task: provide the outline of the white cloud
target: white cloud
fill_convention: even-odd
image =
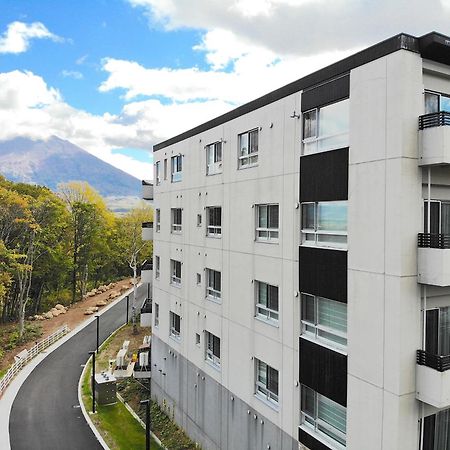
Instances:
[[[83,79],[83,75],[82,73],[78,71],[66,70],[62,70],[61,74],[63,77],[76,79],[78,80]]]
[[[52,33],[40,22],[36,22],[29,24],[22,22],[17,21],[10,23],[7,27],[7,29],[1,37],[0,35],[0,53],[22,53],[28,50],[31,39],[50,39],[57,42],[61,41],[63,39]]]

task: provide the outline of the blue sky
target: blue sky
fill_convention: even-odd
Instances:
[[[434,30],[450,35],[450,0],[334,0],[332,6],[325,0],[0,0],[0,141],[19,136],[42,140],[54,134],[72,142],[110,163],[140,178],[152,178],[151,153],[152,145],[346,56],[362,48],[402,31],[418,35]]]

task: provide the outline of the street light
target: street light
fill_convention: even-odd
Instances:
[[[126,323],[128,326],[129,320],[129,295],[127,295],[126,298]]]
[[[150,450],[150,400],[144,400],[139,402],[141,403],[139,404],[145,404],[146,406],[146,450]]]
[[[98,315],[95,316],[96,320],[96,352],[98,355],[99,347],[99,320],[100,316]]]
[[[91,379],[92,399],[92,411],[93,413],[97,412],[95,410],[95,358],[96,352],[94,351],[89,351],[89,355],[91,355],[92,359],[92,375]]]

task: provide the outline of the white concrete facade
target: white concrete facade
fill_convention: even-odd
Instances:
[[[153,380],[158,397],[173,407],[176,419],[186,426],[205,448],[232,448],[230,431],[216,431],[221,438],[212,438],[189,410],[189,395],[182,392],[198,388],[198,383],[191,383],[191,377],[204,377],[222,388],[220,405],[236,397],[251,416],[260,415],[284,435],[278,441],[270,431],[270,448],[294,449],[298,440],[301,421],[299,348],[301,306],[299,282],[299,249],[301,245],[300,166],[302,151],[302,89],[216,125],[195,132],[157,150],[153,159],[168,171],[154,188],[155,207],[160,213],[160,229],[154,233],[154,254],[160,261],[159,276],[153,279],[153,301],[159,308],[158,325],[153,327],[155,349],[151,359],[159,373]],[[349,69],[349,117],[347,251],[348,258],[347,349],[342,352],[347,358],[346,448],[354,450],[428,449],[421,447],[421,419],[438,411],[431,402],[423,403],[417,399],[416,352],[424,346],[424,309],[450,306],[450,284],[430,282],[425,291],[423,285],[428,279],[418,278],[419,251],[428,255],[423,261],[431,280],[445,266],[439,258],[428,261],[432,253],[449,251],[418,247],[418,234],[424,232],[424,199],[450,200],[450,168],[435,165],[440,151],[433,143],[433,153],[427,157],[423,139],[419,140],[418,118],[425,114],[424,91],[432,91],[450,95],[450,66],[424,59],[419,51],[399,49]],[[279,319],[277,324],[256,317],[255,286],[256,280],[278,287]],[[256,236],[257,205],[279,204],[279,237],[277,242],[259,242]],[[255,395],[255,360],[263,361],[278,372],[278,403],[274,404]],[[238,135],[254,129],[258,130],[258,163],[251,167],[238,168]],[[221,173],[207,175],[205,146],[222,141]],[[220,338],[220,369],[205,358],[205,331]],[[221,237],[207,237],[207,211],[208,207],[222,207]],[[221,302],[207,299],[207,268],[221,273]],[[171,182],[171,157],[183,156],[182,180]],[[182,208],[182,233],[171,233],[172,208]],[[441,392],[450,393],[448,372],[441,376],[434,373],[421,379],[423,384],[439,376]],[[181,261],[181,285],[171,284],[171,261]],[[178,394],[169,385],[168,367],[180,370]],[[310,450],[344,448],[316,435],[317,445]],[[179,339],[171,335],[171,312],[181,317]],[[184,362],[169,366],[169,358],[180,357]],[[435,370],[418,365],[420,373]],[[249,438],[248,449],[259,447]],[[430,164],[431,186],[426,186]],[[243,424],[249,437],[252,426]]]

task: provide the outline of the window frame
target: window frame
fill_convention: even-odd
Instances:
[[[272,243],[279,243],[280,227],[280,211],[279,204],[275,203],[268,203],[266,204],[256,204],[255,207],[256,214],[255,239],[257,242]],[[278,227],[274,228],[269,226],[270,218],[270,207],[278,207]],[[261,215],[260,213],[262,208],[266,208],[267,212],[266,223],[267,221],[267,227],[260,227],[260,221]],[[263,233],[267,233],[267,237],[263,237]]]
[[[302,113],[302,155],[306,155],[319,153],[346,147],[349,146],[348,140],[350,128],[349,125],[349,98],[345,98],[319,107],[312,108]],[[332,134],[320,135],[321,111],[328,107],[347,101],[348,118],[347,121],[348,127],[347,131],[344,131]],[[330,147],[319,148],[319,143],[324,140],[334,138],[347,135],[347,142],[343,145],[332,144]],[[314,133],[305,138],[306,120],[306,116],[312,113],[315,113],[314,126]],[[310,144],[316,144],[308,146],[313,150],[306,151],[306,147]]]
[[[238,169],[243,169],[257,166],[259,157],[259,133],[260,129],[258,126],[247,131],[238,134]],[[247,142],[247,148],[250,148],[251,136],[256,132],[256,151],[251,152],[243,153],[243,147],[241,143],[244,136],[246,136]]]
[[[322,204],[341,203],[345,203],[347,208],[346,225],[348,227],[348,200],[340,200],[336,201],[303,202],[301,202],[301,245],[318,247],[338,249],[346,250],[348,245],[348,228],[344,231],[338,230],[331,230],[319,229],[318,222],[318,206]],[[305,217],[304,207],[308,205],[314,205],[314,216],[313,218],[314,224],[313,228],[308,228],[304,227]],[[320,236],[340,236],[345,237],[345,242],[320,241]],[[313,240],[307,238],[308,235],[314,236]]]
[[[170,284],[173,286],[177,287],[181,287],[182,279],[182,275],[181,268],[182,264],[181,261],[170,259]],[[177,266],[179,263],[179,278],[176,273],[177,271]]]
[[[321,399],[325,399],[324,403],[328,402],[340,408],[345,411],[345,417],[346,429],[347,427],[347,408],[308,387],[308,386],[301,384],[300,395],[300,416],[301,426],[307,431],[314,435],[319,436],[327,442],[333,444],[334,448],[341,450],[345,450],[347,439],[347,433],[344,433],[333,425],[319,416],[319,402]],[[314,409],[312,416],[304,407],[305,390],[309,390],[313,395]],[[336,439],[332,436],[324,431],[323,429],[343,440],[345,444]]]
[[[206,276],[206,299],[212,301],[216,303],[222,303],[222,292],[221,288],[222,286],[221,271],[209,268],[205,268]],[[210,276],[215,274],[219,274],[220,291],[215,286],[216,279],[214,275],[213,277]],[[211,286],[210,282],[212,278],[213,283]]]
[[[268,283],[263,281],[255,280],[255,317],[259,319],[274,325],[278,325],[280,312],[279,311],[279,287]],[[266,295],[267,297],[267,302],[269,302],[270,292],[270,288],[276,288],[277,292],[277,297],[278,309],[276,310],[272,309],[260,302],[260,287],[265,284],[267,291]]]
[[[156,161],[155,164],[155,181],[157,186],[161,184],[161,169],[160,165],[161,161]]]
[[[278,407],[279,405],[279,379],[280,381],[279,371],[263,361],[257,358],[254,358],[255,363],[254,367],[255,373],[255,396],[260,399],[268,403],[273,406]],[[270,370],[277,372],[277,391],[276,393],[271,390],[269,386],[270,382],[269,376]],[[265,366],[266,374],[265,372],[266,383],[264,384],[259,378],[259,368],[260,364]]]
[[[221,140],[212,143],[205,146],[206,154],[206,175],[209,176],[218,174],[222,173],[223,149],[223,141]],[[212,159],[213,163],[209,164],[210,158],[210,154],[211,150],[213,152]],[[220,159],[217,157],[220,153]]]
[[[155,279],[160,279],[160,257],[159,255],[155,255]]]
[[[183,156],[180,154],[171,157],[171,182],[173,183],[182,181],[182,176]]]
[[[216,368],[220,369],[221,365],[221,339],[217,336],[210,332],[205,329],[205,360]],[[215,353],[217,341],[218,341],[218,357]]]
[[[338,350],[346,354],[348,346],[348,309],[347,304],[328,298],[303,292],[300,295],[301,300],[300,311],[300,336],[309,340],[312,340],[318,344],[323,346],[330,347],[334,350]],[[347,332],[343,332],[334,328],[328,327],[322,324],[319,324],[319,302],[322,300],[335,302],[346,306],[346,324]],[[304,318],[305,312],[306,298],[311,298],[314,303],[314,315],[313,322]],[[339,339],[345,339],[346,343],[344,344],[335,340],[324,337],[327,335],[335,336]]]
[[[181,316],[172,311],[170,311],[170,316],[169,321],[170,319],[169,333],[170,337],[178,341],[181,340]],[[176,328],[177,322],[178,320],[178,331]]]
[[[159,328],[159,319],[160,321],[159,312],[159,304],[155,302],[154,305],[154,313],[155,311],[154,318],[154,326],[155,328]]]
[[[160,208],[156,208],[158,209],[155,209],[155,232],[160,232],[161,226],[161,212]]]
[[[221,238],[222,236],[222,207],[220,206],[208,206],[210,207],[206,207],[206,237]],[[220,209],[220,225],[210,225],[211,221],[211,214],[214,210],[218,210],[216,209]]]
[[[181,234],[182,232],[182,228],[183,228],[182,224],[183,208],[171,208],[171,233],[174,234]],[[178,213],[179,215],[179,223],[175,223],[175,219],[178,219]]]

